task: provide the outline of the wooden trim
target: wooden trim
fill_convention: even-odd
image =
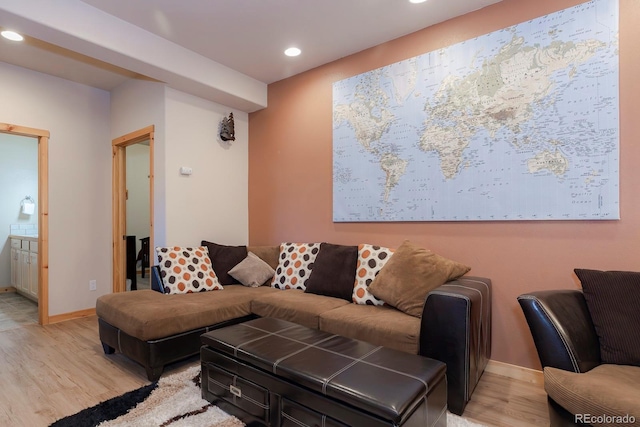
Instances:
[[[12,286],[9,286],[7,287],[0,287],[0,293],[14,293],[18,291]]]
[[[49,204],[48,167],[49,163],[48,158],[48,146],[50,134],[49,130],[44,130],[21,126],[4,123],[0,123],[0,133],[6,133],[23,136],[37,138],[38,140],[38,265],[39,269],[38,274],[38,323],[46,326],[49,322],[48,310],[49,296],[49,245],[48,214]]]
[[[541,371],[493,360],[489,360],[485,369],[485,371],[498,375],[543,386],[544,384],[543,372]]]
[[[152,128],[152,130],[149,134],[149,157],[150,165],[149,169],[150,173],[149,175],[150,195],[149,204],[150,202],[150,229],[149,254],[150,268],[153,263],[154,258],[155,260],[154,231],[154,147],[155,133]]]
[[[149,135],[154,132],[154,126],[152,125],[142,129],[134,131],[128,134],[119,137],[112,140],[112,145],[116,146],[120,146],[124,147],[141,142],[149,138]]]
[[[80,310],[78,311],[51,316],[49,318],[49,324],[57,323],[69,320],[77,319],[91,316],[96,315],[96,311],[94,307],[90,309]]]
[[[48,313],[49,293],[49,246],[48,237],[49,233],[48,216],[49,203],[48,176],[48,144],[49,140],[48,136],[42,136],[39,138],[38,151],[39,162],[38,183],[38,196],[39,202],[38,213],[39,217],[38,230],[38,261],[39,265],[38,284],[38,315],[40,324],[45,325],[49,323]]]
[[[17,135],[25,136],[30,137],[49,137],[50,135],[49,131],[21,126],[4,123],[0,123],[0,132],[9,133]]]
[[[125,193],[126,191],[124,182],[126,182],[124,166],[124,161],[125,152],[123,148],[117,146],[113,146],[112,151],[113,156],[112,169],[112,177],[113,181],[112,186],[112,201],[113,209],[112,213],[113,229],[113,292],[121,292],[125,291],[125,280],[126,276],[125,263],[125,243],[122,239],[126,229],[126,223],[125,210],[126,204]]]
[[[112,226],[113,233],[112,237],[113,243],[113,292],[122,292],[126,290],[126,262],[125,258],[126,250],[123,238],[126,232],[126,147],[149,139],[150,183],[150,252],[154,246],[154,205],[153,201],[154,185],[154,124],[142,129],[135,131],[112,140]],[[154,259],[151,251],[149,260]]]

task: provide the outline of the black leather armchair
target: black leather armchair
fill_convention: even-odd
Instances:
[[[543,368],[552,367],[578,373],[586,372],[601,364],[599,342],[582,290],[550,290],[533,292],[519,296],[518,300],[529,326]],[[548,396],[548,403],[551,426],[562,426],[585,425],[573,422],[576,417]]]

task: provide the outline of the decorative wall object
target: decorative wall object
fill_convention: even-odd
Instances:
[[[228,117],[223,118],[220,127],[220,138],[224,141],[235,141],[234,120],[233,113],[231,112]]]

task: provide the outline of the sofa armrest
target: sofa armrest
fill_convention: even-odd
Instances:
[[[491,354],[491,279],[465,276],[456,280],[448,282],[429,293],[426,299],[421,320],[420,345],[420,354],[443,362],[447,364],[448,402],[449,411],[461,415],[486,366]]]
[[[582,290],[548,290],[528,293],[519,296],[518,301],[523,311],[531,332],[542,366],[548,366],[575,372],[585,372],[600,364],[600,351],[599,342]]]
[[[159,266],[155,265],[150,268],[151,282],[151,289],[161,293],[165,293],[163,284],[162,283],[162,279],[160,274],[160,270]]]

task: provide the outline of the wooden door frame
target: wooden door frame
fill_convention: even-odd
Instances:
[[[48,219],[48,144],[50,135],[50,131],[3,123],[0,123],[0,133],[4,133],[35,138],[38,140],[38,270],[38,321],[40,325],[45,325],[49,324],[49,314],[48,310],[49,294],[48,284],[49,282],[49,268],[48,264],[49,260]]]
[[[154,125],[132,132],[112,140],[112,186],[113,262],[113,292],[124,292],[126,288],[126,279],[125,258],[126,254],[124,237],[126,234],[126,147],[138,143],[149,140],[150,182],[150,238],[149,247],[151,252],[154,247],[154,196]],[[153,259],[150,253],[149,259]]]

